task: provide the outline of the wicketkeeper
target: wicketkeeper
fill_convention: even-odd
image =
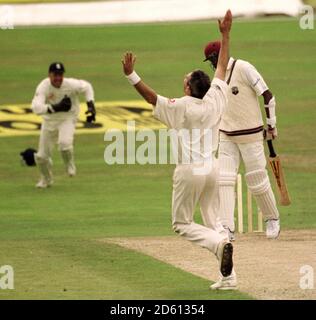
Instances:
[[[271,187],[266,167],[266,160],[263,143],[264,137],[264,129],[258,96],[263,96],[268,132],[273,139],[277,137],[276,118],[276,102],[275,98],[262,77],[253,65],[245,61],[231,57],[228,64],[225,79],[229,87],[228,98],[228,106],[223,114],[220,126],[220,141],[219,152],[220,174],[220,215],[222,223],[227,230],[231,240],[234,240],[235,225],[234,220],[235,196],[235,185],[241,157],[245,165],[245,178],[249,189],[255,198],[266,222],[266,234],[268,238],[277,238],[280,232],[279,213],[276,205],[276,201]],[[216,70],[221,44],[218,40],[207,44],[204,51],[205,61],[210,61],[212,68]]]
[[[83,93],[87,102],[88,109],[86,113],[88,122],[95,121],[96,110],[94,104],[94,92],[90,83],[84,80],[79,80],[71,78],[64,78],[65,69],[63,64],[59,62],[55,62],[49,66],[48,77],[39,84],[36,90],[32,103],[32,108],[33,112],[43,117],[38,151],[35,155],[35,159],[41,174],[41,178],[35,187],[44,188],[51,186],[53,182],[53,178],[51,169],[52,165],[52,161],[51,157],[54,144],[57,142],[69,176],[74,176],[76,173],[76,167],[74,161],[73,145],[75,128],[79,111],[80,102],[79,101],[79,95]]]

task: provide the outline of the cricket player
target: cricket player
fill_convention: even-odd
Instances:
[[[73,143],[75,128],[79,111],[79,95],[84,94],[88,106],[87,115],[87,122],[91,122],[95,121],[96,110],[94,104],[94,92],[90,83],[84,80],[79,80],[71,78],[64,78],[65,67],[61,62],[56,62],[49,65],[48,77],[42,81],[37,88],[32,103],[32,108],[33,112],[43,117],[43,122],[41,128],[39,147],[38,151],[35,155],[35,159],[41,174],[41,178],[35,187],[42,188],[47,188],[53,184],[52,167],[52,160],[51,158],[53,146],[57,141],[68,175],[71,177],[76,174],[76,167],[74,161]]]
[[[179,138],[178,150],[182,150],[175,169],[173,179],[172,214],[172,222],[173,230],[188,240],[193,242],[215,254],[219,260],[220,280],[211,286],[212,289],[235,289],[237,284],[236,275],[233,269],[233,248],[223,227],[218,218],[219,203],[218,186],[218,166],[215,154],[218,147],[219,125],[222,114],[227,104],[227,93],[228,87],[224,80],[229,56],[229,35],[232,22],[231,12],[227,11],[224,20],[219,22],[219,28],[222,35],[222,47],[219,54],[218,66],[211,84],[207,74],[199,70],[187,74],[184,79],[184,97],[177,99],[169,99],[158,94],[143,82],[134,70],[135,56],[131,53],[126,53],[122,62],[124,72],[128,80],[145,100],[154,106],[153,115],[170,129],[176,130]],[[193,219],[195,208],[199,202],[204,225],[196,224]],[[206,136],[208,131],[212,131],[210,142],[205,145]],[[181,138],[185,131],[191,134],[189,141]],[[198,143],[203,145],[198,155],[194,146]],[[190,155],[190,162],[185,162],[182,155]]]
[[[223,114],[220,126],[220,141],[219,152],[220,174],[219,186],[220,192],[220,215],[222,223],[229,235],[231,241],[235,239],[234,234],[235,228],[234,219],[235,197],[235,185],[241,157],[244,163],[246,172],[245,177],[248,188],[254,196],[266,222],[266,238],[274,239],[278,237],[280,232],[279,213],[276,205],[276,201],[271,187],[266,167],[266,161],[263,144],[264,136],[263,121],[258,96],[263,96],[268,133],[273,139],[277,137],[276,118],[276,102],[275,98],[262,77],[253,65],[248,62],[230,57],[227,68],[225,79],[229,87],[228,98],[228,106]],[[221,44],[218,40],[207,44],[204,51],[205,61],[210,61],[213,70],[217,68]]]

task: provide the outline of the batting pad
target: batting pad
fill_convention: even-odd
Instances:
[[[257,204],[261,211],[265,220],[275,219],[279,219],[279,213],[276,204],[275,196],[274,196],[266,169],[259,169],[261,170],[252,171],[246,174],[245,177],[248,187],[250,191],[256,199]]]

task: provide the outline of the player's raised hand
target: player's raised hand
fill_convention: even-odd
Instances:
[[[230,32],[232,23],[232,14],[230,10],[228,10],[225,15],[223,20],[218,20],[218,24],[220,32],[223,34],[228,34]]]
[[[131,74],[134,70],[134,66],[136,61],[136,56],[131,52],[126,52],[122,60],[123,70],[125,75],[127,76]]]

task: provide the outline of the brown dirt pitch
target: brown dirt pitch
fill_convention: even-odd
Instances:
[[[278,240],[268,240],[263,233],[239,234],[234,244],[234,258],[235,268],[238,278],[238,289],[258,299],[316,299],[316,290],[314,282],[314,289],[300,289],[300,282],[302,275],[300,271],[302,266],[308,265],[316,269],[316,230],[290,230],[282,232]],[[218,278],[216,259],[206,250],[190,243],[176,236],[163,237],[121,238],[102,239],[102,241],[114,243],[126,248],[137,251],[203,278],[214,281]]]

